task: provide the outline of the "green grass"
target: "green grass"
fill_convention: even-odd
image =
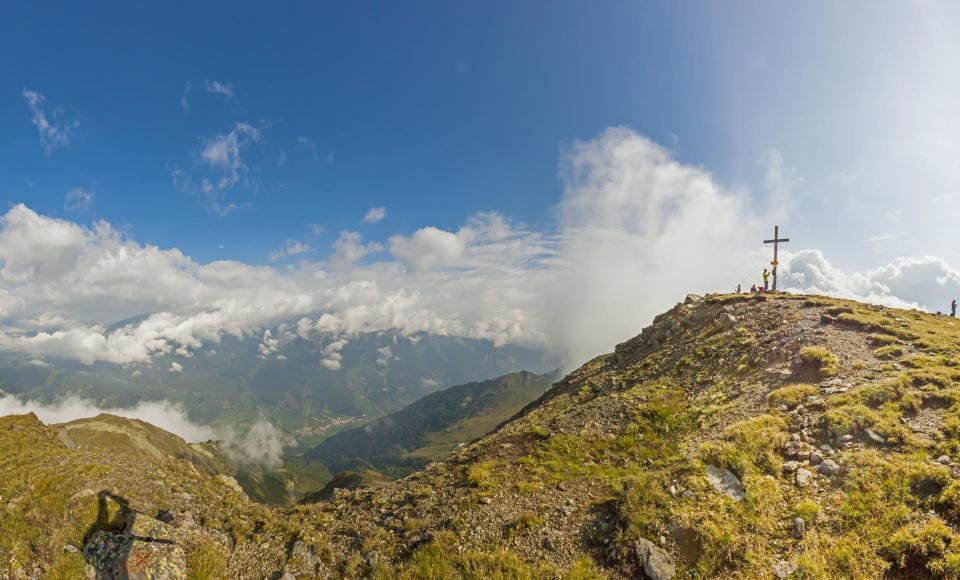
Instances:
[[[783,387],[775,390],[769,393],[767,399],[769,404],[773,406],[786,405],[791,408],[800,404],[808,397],[815,395],[819,393],[819,389],[813,385],[801,384]]]
[[[839,360],[828,349],[818,346],[808,346],[801,349],[800,356],[802,362],[813,365],[818,371],[821,377],[827,378],[836,376],[839,370]]]

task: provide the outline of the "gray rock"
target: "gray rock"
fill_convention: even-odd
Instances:
[[[804,537],[806,529],[805,525],[805,521],[799,517],[795,517],[792,523],[792,531],[793,537],[797,539],[801,539]]]
[[[708,464],[706,468],[707,478],[712,487],[717,491],[725,494],[735,501],[742,501],[746,497],[745,492],[739,480],[734,473],[729,470]]]
[[[818,465],[824,461],[824,457],[822,453],[818,451],[814,451],[810,453],[809,460],[810,466],[814,466]]]
[[[841,444],[851,443],[854,439],[853,435],[849,434],[845,434],[838,437],[837,441]]]
[[[782,560],[773,565],[773,573],[775,577],[782,580],[787,578],[794,574],[798,568],[796,564],[783,560]]]
[[[649,578],[653,580],[671,580],[677,571],[674,563],[668,552],[661,548],[651,541],[641,538],[634,543],[637,558],[643,563],[644,570]]]
[[[68,544],[64,546],[64,551],[65,553],[74,554],[79,553],[82,551],[78,548],[70,544]]]
[[[307,544],[301,540],[297,540],[291,547],[287,563],[287,567],[291,570],[312,575],[316,574],[316,569],[319,563],[316,546]]]
[[[685,499],[693,499],[697,496],[696,495],[692,490],[686,490],[682,492],[681,497]]]
[[[737,318],[732,315],[728,313],[724,312],[719,315],[718,320],[720,324],[723,328],[730,328],[737,324]]]
[[[792,457],[796,457],[799,453],[803,447],[801,441],[791,441],[787,446],[786,451],[786,455]]]
[[[127,536],[98,531],[93,535],[84,548],[84,559],[87,563],[88,575],[97,578],[150,578],[170,580],[185,580],[187,576],[186,558],[183,549],[178,545],[168,542],[154,542],[144,541]]]
[[[796,472],[795,477],[795,481],[798,487],[807,487],[811,482],[813,477],[813,473],[808,470],[804,468],[799,468]]]
[[[835,476],[840,474],[841,468],[835,461],[831,459],[827,459],[821,463],[817,466],[817,471],[822,474],[828,476]]]
[[[800,465],[798,461],[787,461],[782,464],[782,471],[787,474],[796,472]]]
[[[940,455],[936,460],[936,462],[942,465],[948,465],[952,462],[951,461],[950,457],[947,455]]]
[[[369,551],[364,557],[365,562],[370,566],[375,566],[378,561],[378,553],[375,551]]]
[[[695,294],[687,294],[683,304],[695,304],[699,303],[703,301],[703,297],[699,295]]]
[[[865,432],[870,439],[874,442],[880,444],[885,444],[886,442],[885,438],[880,435],[871,429],[867,428]]]

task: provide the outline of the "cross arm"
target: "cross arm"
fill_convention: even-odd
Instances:
[[[778,239],[764,240],[763,244],[764,243],[769,243],[786,242],[790,242],[789,238],[784,238],[786,239]]]

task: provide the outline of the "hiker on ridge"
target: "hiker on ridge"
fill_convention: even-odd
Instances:
[[[956,299],[953,299],[951,305],[951,317],[956,317],[957,302]]]
[[[765,267],[762,274],[763,282],[764,292],[768,291],[769,287],[769,272]]]

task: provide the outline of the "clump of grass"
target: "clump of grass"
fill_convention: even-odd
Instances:
[[[824,414],[825,424],[832,435],[837,436],[850,433],[874,426],[880,419],[878,413],[861,403],[846,403],[826,410]]]
[[[465,481],[469,486],[477,488],[486,488],[492,486],[493,480],[493,471],[495,466],[495,462],[491,460],[487,460],[471,464],[466,470],[465,475]]]
[[[904,526],[892,536],[884,554],[901,569],[906,569],[911,565],[921,564],[928,574],[938,577],[953,578],[960,576],[960,537],[940,518],[932,517],[923,522],[916,522]]]
[[[514,521],[507,525],[505,532],[506,537],[511,537],[519,533],[525,532],[543,525],[544,520],[531,511],[521,513]]]
[[[787,442],[786,423],[783,418],[771,415],[763,415],[736,423],[727,428],[721,440],[708,442],[701,446],[702,457],[705,462],[728,468],[741,475],[760,472],[775,473],[779,471],[782,461],[778,451]]]
[[[808,346],[801,349],[800,354],[801,361],[805,363],[814,365],[817,369],[821,377],[827,378],[836,376],[839,370],[839,360],[827,348],[816,346]]]
[[[218,580],[226,577],[226,570],[227,568],[226,557],[223,551],[219,546],[212,544],[204,544],[190,551],[187,557],[187,571],[189,580]]]
[[[587,558],[583,558],[576,561],[567,571],[563,576],[564,580],[600,580],[608,577],[606,573],[601,570],[593,561]]]
[[[643,471],[629,478],[624,485],[624,490],[620,495],[618,503],[618,511],[627,524],[626,528],[632,539],[656,537],[662,532],[662,520],[670,505],[670,497],[667,491],[665,478],[658,472]]]
[[[786,405],[791,408],[796,406],[802,402],[808,397],[816,394],[820,391],[817,387],[806,384],[800,384],[796,385],[792,385],[780,388],[770,392],[767,397],[768,403],[773,406]]]
[[[879,347],[886,346],[898,343],[898,339],[894,336],[889,334],[875,333],[870,335],[869,339],[872,345]]]
[[[440,532],[431,543],[416,550],[407,562],[395,569],[384,566],[374,570],[373,577],[378,579],[429,580],[440,580],[451,578],[530,579],[535,578],[560,577],[559,571],[547,564],[528,564],[517,556],[504,550],[490,551],[462,551],[455,549],[456,539],[448,532]],[[568,578],[597,578],[602,576],[579,575]]]
[[[792,509],[792,517],[799,517],[804,520],[807,524],[811,524],[815,522],[820,512],[820,505],[815,501],[807,499],[804,499],[795,504]]]
[[[901,357],[904,353],[904,349],[900,346],[895,344],[889,344],[889,345],[878,348],[874,350],[874,354],[877,358],[884,359],[892,359]]]
[[[404,530],[408,532],[419,530],[426,528],[428,524],[427,520],[420,518],[407,518],[404,523]]]

